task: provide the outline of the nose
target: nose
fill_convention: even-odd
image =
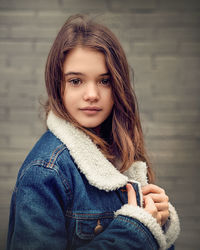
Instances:
[[[83,98],[85,102],[86,101],[93,102],[98,101],[100,96],[99,95],[99,90],[97,84],[93,82],[89,83],[86,86]]]

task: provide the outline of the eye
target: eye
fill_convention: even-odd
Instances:
[[[105,78],[101,79],[100,83],[104,85],[110,85],[110,78]]]
[[[81,83],[81,79],[77,78],[73,78],[75,79],[71,79],[70,78],[69,83],[75,86],[82,84]]]

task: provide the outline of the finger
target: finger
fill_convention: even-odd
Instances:
[[[157,194],[161,193],[165,193],[164,189],[163,189],[156,185],[152,184],[149,184],[147,185],[143,187],[142,186],[142,191],[143,195],[145,195],[149,193],[159,193]]]
[[[137,206],[136,194],[134,189],[133,188],[131,184],[127,184],[126,186],[128,197],[128,204],[130,205]]]
[[[155,203],[155,205],[158,211],[166,211],[167,210],[168,212],[169,208],[168,202],[162,202],[160,203]]]
[[[157,216],[156,220],[157,218],[157,223],[160,225],[162,225],[162,215],[158,212]]]
[[[158,212],[154,203],[150,196],[145,196],[145,207],[144,209],[152,215],[157,221],[157,224],[158,222],[161,226],[161,220],[162,218],[160,213]]]
[[[159,214],[160,214],[161,218],[161,225],[163,226],[166,222],[169,217],[169,208],[168,203],[155,203],[155,205],[157,209]]]
[[[166,194],[160,194],[150,193],[144,196],[150,196],[153,200],[153,201],[158,203],[163,202],[168,202],[169,199],[168,196],[164,195]]]
[[[167,221],[169,217],[169,212],[165,211],[166,212],[160,212],[161,216],[161,225],[163,226]]]
[[[166,211],[161,211],[159,212],[161,215],[163,221],[163,219],[166,220],[169,218],[169,211],[165,210]]]
[[[154,217],[156,218],[157,216],[157,209],[154,203],[154,202],[150,196],[145,196],[144,199],[144,209],[148,212]]]

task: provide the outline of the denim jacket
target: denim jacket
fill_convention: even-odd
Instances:
[[[169,204],[170,217],[163,229],[157,222],[156,219],[143,209],[141,187],[147,184],[147,168],[145,162],[135,162],[127,171],[122,174],[107,160],[87,135],[69,123],[59,118],[50,111],[47,121],[48,130],[39,140],[28,155],[19,172],[11,203],[9,227],[7,245],[7,250],[51,250],[78,249],[82,250],[95,249],[109,250],[116,249],[144,249],[149,250],[173,248],[173,244],[178,236],[180,230],[178,216],[173,206]],[[127,204],[127,194],[125,186],[128,182],[132,183],[136,193],[138,207]]]

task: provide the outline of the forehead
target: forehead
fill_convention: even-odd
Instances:
[[[105,73],[108,71],[104,54],[94,49],[82,47],[78,47],[76,48],[71,50],[67,55],[63,65],[64,73],[66,73],[70,71],[75,71],[75,72],[99,74]]]

